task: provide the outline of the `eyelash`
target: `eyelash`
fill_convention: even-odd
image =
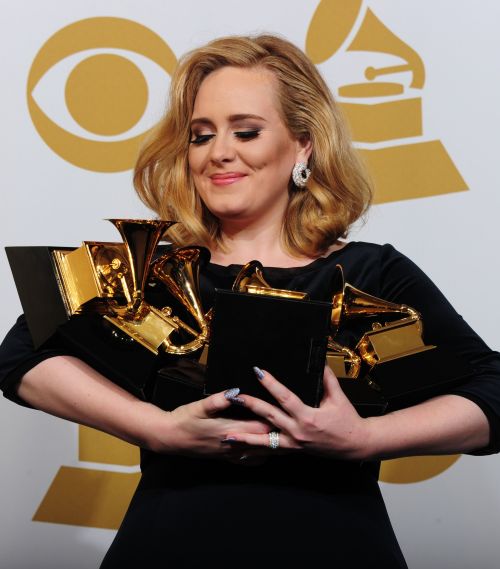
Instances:
[[[234,133],[237,138],[244,140],[248,140],[256,138],[260,134],[261,130],[259,129],[252,129],[254,130],[240,131]]]
[[[238,131],[233,133],[237,138],[244,141],[249,140],[256,138],[260,134],[261,130],[259,129],[254,129],[252,130],[242,131]],[[200,145],[205,144],[215,136],[215,134],[201,134],[199,135],[195,135],[195,138],[189,141],[191,144]]]

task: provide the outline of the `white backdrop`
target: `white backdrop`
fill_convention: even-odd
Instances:
[[[363,10],[369,7],[389,29],[417,52],[425,66],[426,82],[420,92],[423,108],[423,135],[414,139],[440,140],[470,190],[373,206],[367,224],[353,232],[351,239],[392,243],[419,264],[434,280],[469,323],[496,350],[500,345],[497,322],[500,275],[498,260],[500,196],[498,177],[498,137],[500,133],[499,5],[496,0],[473,2],[465,0],[365,0]],[[176,56],[219,35],[267,31],[278,32],[304,48],[309,26],[319,0],[244,1],[226,0],[167,2],[156,0],[45,1],[25,0],[16,3],[1,0],[2,85],[2,136],[0,140],[2,162],[1,245],[77,245],[83,240],[117,240],[117,233],[103,218],[149,216],[132,191],[130,170],[105,173],[82,168],[64,160],[46,144],[34,126],[26,103],[26,87],[31,65],[42,46],[57,31],[80,20],[102,16],[130,19],[147,27],[166,41]],[[77,465],[77,426],[0,400],[0,454],[2,477],[0,487],[0,569],[88,569],[97,567],[114,534],[115,530],[31,521],[61,465]],[[499,457],[463,457],[439,475],[416,483],[381,485],[395,529],[411,568],[493,569],[499,566],[497,551],[500,521]],[[4,254],[0,256],[1,307],[0,334],[6,333],[21,309]],[[342,51],[349,43],[349,38],[335,59],[319,65],[332,89],[351,80],[348,59],[342,60]],[[149,108],[143,124],[151,125],[160,114],[169,76],[151,76]],[[53,74],[55,84],[39,88],[37,101],[47,114],[61,107],[56,90],[64,85],[61,69]],[[50,118],[71,131],[68,115],[61,114]],[[116,467],[115,471],[132,472],[135,467]]]

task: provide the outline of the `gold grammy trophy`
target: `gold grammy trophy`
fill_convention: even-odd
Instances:
[[[138,397],[147,399],[154,385],[156,373],[165,358],[164,354],[180,356],[201,350],[208,340],[210,314],[205,315],[199,301],[198,278],[199,262],[208,255],[208,251],[200,247],[187,247],[170,250],[152,262],[160,239],[174,221],[150,220],[111,219],[124,241],[120,243],[86,241],[77,249],[45,247],[8,247],[7,252],[29,328],[36,347],[56,342]],[[175,312],[183,311],[183,318],[175,314],[169,303],[175,305]]]
[[[372,323],[372,328],[363,335],[357,344],[355,349],[363,361],[371,367],[395,359],[437,348],[425,345],[422,338],[423,324],[420,314],[413,308],[406,305],[389,302],[360,290],[345,282],[342,267],[337,265],[337,279],[341,287],[333,294],[332,303],[332,329],[337,330],[341,323],[358,318],[375,318],[400,315],[404,317],[383,324],[378,321]]]
[[[123,237],[123,243],[103,243],[87,241],[74,251],[55,250],[53,254],[58,273],[60,287],[69,317],[87,311],[97,311],[123,334],[136,341],[156,355],[161,351],[172,354],[181,355],[200,349],[208,338],[208,326],[199,301],[197,264],[201,249],[193,247],[180,249],[162,256],[152,265],[152,259],[159,241],[166,230],[176,221],[148,220],[110,219]],[[168,289],[196,319],[201,329],[197,331],[173,314],[169,306],[158,308],[145,301],[145,291],[148,280],[151,276],[166,285]],[[175,344],[170,336],[181,330],[194,336],[193,340],[181,345]]]

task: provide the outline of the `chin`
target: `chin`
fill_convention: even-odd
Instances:
[[[235,204],[233,199],[230,201],[233,203],[216,203],[206,204],[207,207],[214,216],[221,220],[227,219],[229,220],[233,220],[241,217],[245,217],[249,212],[249,208],[244,206],[243,204]]]
[[[248,212],[246,215],[245,210],[241,209],[229,208],[222,210],[223,209],[218,210],[212,209],[211,211],[213,215],[222,221],[226,220],[229,221],[233,221],[239,219],[243,219],[248,217]]]

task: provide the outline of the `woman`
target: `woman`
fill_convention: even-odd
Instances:
[[[264,274],[272,286],[309,292],[312,298],[326,299],[330,297],[329,283],[337,262],[343,266],[348,282],[376,296],[415,307],[423,314],[428,342],[445,346],[467,358],[476,368],[476,378],[449,394],[380,417],[360,418],[330,370],[324,370],[324,397],[319,408],[308,407],[263,369],[256,368],[256,379],[277,398],[280,408],[241,393],[236,388],[168,411],[134,398],[76,358],[49,350],[40,355],[22,347],[12,358],[15,339],[27,346],[26,333],[19,324],[4,344],[2,353],[7,354],[3,384],[7,394],[41,410],[104,430],[142,447],[143,477],[123,523],[101,567],[196,567],[212,562],[221,567],[231,566],[406,567],[376,483],[379,459],[423,453],[492,452],[499,451],[500,359],[471,331],[422,272],[392,247],[339,241],[365,210],[371,197],[370,185],[348,139],[339,111],[319,73],[303,53],[288,42],[272,36],[222,38],[185,56],[172,80],[170,108],[138,160],[134,182],[141,198],[163,218],[183,221],[168,232],[176,244],[202,244],[211,250],[211,262],[202,269],[202,292],[206,309],[212,303],[214,288],[229,288],[242,264],[258,258],[266,268]],[[232,405],[243,405],[256,414],[256,420],[232,420],[221,413]]]

